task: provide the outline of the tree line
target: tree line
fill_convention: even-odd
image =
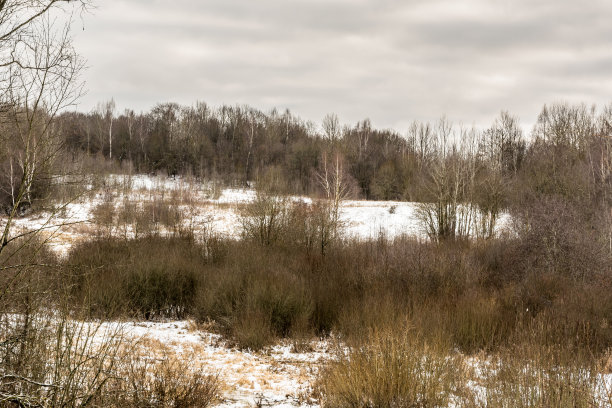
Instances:
[[[288,181],[288,188],[292,193],[311,194],[317,189],[316,174],[323,164],[325,155],[341,155],[347,173],[358,188],[358,195],[366,199],[426,201],[427,197],[427,179],[435,179],[441,159],[446,163],[454,157],[462,156],[462,161],[471,160],[475,176],[482,178],[486,188],[493,182],[506,184],[543,165],[539,158],[554,159],[556,163],[547,163],[554,172],[569,170],[580,162],[590,166],[593,178],[606,178],[612,106],[604,107],[599,113],[593,106],[561,104],[544,106],[530,135],[525,135],[517,118],[503,110],[487,130],[479,130],[455,126],[443,118],[436,123],[413,123],[404,136],[393,130],[373,128],[368,118],[351,126],[341,125],[336,114],[327,115],[319,125],[301,119],[287,110],[283,112],[276,110],[266,113],[248,106],[224,106],[214,109],[202,102],[190,107],[171,103],[158,104],[150,112],[137,114],[129,109],[117,115],[114,102],[99,103],[90,113],[67,112],[58,117],[58,125],[68,151],[102,156],[123,163],[131,163],[137,172],[165,172],[169,175],[188,174],[203,178],[219,178],[228,182],[246,184],[261,177],[272,169],[280,169]]]

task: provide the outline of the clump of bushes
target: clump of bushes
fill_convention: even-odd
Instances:
[[[467,389],[468,371],[461,358],[441,342],[427,343],[410,329],[403,326],[402,330],[387,330],[369,332],[364,343],[350,349],[348,353],[341,352],[337,360],[330,363],[320,376],[318,386],[323,407],[376,407],[385,408],[438,407],[449,406],[451,402],[469,401],[469,393]]]
[[[180,235],[184,236],[190,234],[189,225],[185,225],[185,218],[179,207],[176,200],[155,199],[142,203],[138,203],[125,199],[118,207],[115,203],[114,198],[111,194],[107,194],[102,202],[95,207],[92,212],[92,220],[96,229],[96,235],[100,237],[107,237],[120,236],[126,239],[158,235],[176,236]]]
[[[74,298],[78,303],[86,305],[93,316],[111,318],[126,315],[135,317],[154,318],[164,317],[175,318],[184,318],[192,312],[196,290],[199,284],[199,277],[203,262],[203,258],[198,248],[190,240],[183,238],[171,238],[149,237],[143,239],[128,241],[112,238],[105,238],[77,246],[73,251],[65,267],[69,270],[73,284],[71,291]]]
[[[226,271],[226,275],[217,284],[203,285],[200,289],[196,309],[196,316],[199,320],[214,319],[221,329],[243,347],[257,350],[271,343],[277,338],[290,336],[303,329],[308,328],[313,308],[313,302],[305,280],[287,272],[271,270],[269,265],[261,265],[262,269],[257,271],[239,268]]]

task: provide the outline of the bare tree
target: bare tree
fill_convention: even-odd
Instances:
[[[519,124],[518,118],[511,115],[506,111],[502,111],[500,115],[494,122],[492,126],[484,132],[480,145],[480,149],[481,153],[488,162],[493,170],[497,173],[505,175],[515,175],[518,169],[525,150],[525,143],[522,130]]]
[[[244,182],[245,186],[248,186],[249,179],[251,175],[252,159],[253,149],[257,126],[257,118],[255,110],[250,110],[248,114],[248,121],[246,133],[246,143],[247,151],[245,167],[245,178]]]
[[[98,126],[100,133],[101,140],[103,139],[103,135],[107,134],[108,138],[109,154],[109,159],[112,159],[112,145],[113,135],[112,130],[114,118],[115,104],[114,99],[101,103],[98,104],[95,109],[95,114],[98,120]]]
[[[132,145],[135,131],[134,129],[136,121],[136,116],[133,110],[129,109],[126,109],[124,114],[126,119],[128,135],[128,157],[131,162],[132,158]]]
[[[339,140],[341,136],[341,128],[337,114],[327,114],[324,118],[322,124],[323,130],[325,135],[330,141],[335,142]]]
[[[545,105],[538,117],[538,120],[533,130],[533,135],[537,142],[545,143],[556,148],[571,148],[578,152],[585,152],[590,142],[590,138],[595,134],[595,106],[588,107],[583,104],[576,105],[562,104],[556,104],[549,106]]]
[[[89,323],[70,322],[67,313],[51,315],[50,307],[59,306],[62,296],[48,297],[43,309],[33,309],[30,296],[43,297],[45,288],[34,285],[29,276],[36,269],[42,246],[34,243],[34,239],[51,223],[52,215],[41,227],[21,233],[13,233],[13,223],[21,206],[35,199],[38,185],[55,177],[53,164],[60,151],[62,140],[55,122],[58,112],[73,104],[83,89],[78,76],[84,64],[71,45],[70,20],[59,28],[50,14],[55,8],[72,5],[86,6],[82,1],[56,0],[1,0],[0,8],[0,159],[7,164],[11,173],[9,177],[10,203],[7,217],[3,219],[0,234],[0,271],[2,275],[0,319],[2,338],[0,345],[0,403],[23,407],[54,406],[85,405],[95,397],[106,383],[118,343],[104,340],[93,349],[92,339],[95,334]],[[16,285],[22,292],[12,297],[13,301],[26,294],[26,299],[22,299],[23,310],[8,298]],[[12,319],[6,319],[7,305],[11,306],[10,312],[17,313]]]
[[[509,184],[516,175],[525,155],[526,145],[518,119],[503,110],[491,127],[483,132],[478,144],[478,170],[479,176],[475,186],[474,199],[479,211],[477,227],[475,232],[480,236],[488,238],[493,236],[498,217],[504,208]]]
[[[475,160],[478,143],[478,133],[473,129],[461,129],[457,134],[453,129],[452,125],[446,118],[442,118],[435,127],[432,140],[435,147],[430,166],[430,172],[427,187],[429,195],[428,201],[420,204],[418,208],[417,215],[427,234],[431,239],[436,241],[462,239],[469,237],[472,233],[476,217],[473,194],[476,170],[476,164]]]
[[[592,154],[590,156],[593,178],[598,181],[601,187],[601,199],[605,212],[604,219],[607,219],[608,227],[608,250],[610,255],[612,255],[612,105],[609,105],[604,108],[599,120],[599,128],[597,144],[598,148],[598,156],[594,158]]]
[[[409,126],[408,136],[407,136],[409,145],[416,155],[419,172],[422,171],[432,156],[435,145],[433,141],[433,134],[431,125],[428,123],[422,123],[414,122]]]
[[[29,29],[30,36],[27,45],[18,45],[12,49],[15,58],[19,63],[7,65],[0,77],[3,87],[0,94],[0,105],[4,107],[0,115],[0,122],[8,132],[3,132],[3,146],[7,147],[5,154],[14,170],[15,164],[19,169],[18,182],[14,182],[14,173],[11,182],[11,205],[8,212],[8,217],[0,238],[0,253],[14,237],[10,237],[12,222],[23,204],[32,202],[35,183],[51,176],[50,172],[52,164],[60,149],[61,140],[53,123],[59,111],[73,104],[82,93],[82,84],[79,80],[79,74],[83,67],[83,62],[72,47],[68,24],[58,31],[49,17],[40,17]]]
[[[338,153],[334,153],[332,160],[329,160],[327,153],[323,153],[322,166],[320,170],[317,174],[317,178],[322,189],[325,195],[325,206],[323,210],[325,214],[325,220],[321,223],[319,231],[320,236],[318,240],[321,246],[321,253],[324,254],[326,249],[330,242],[338,237],[341,225],[340,216],[340,209],[342,202],[350,196],[352,191],[352,186],[349,177],[345,171],[342,156]]]
[[[356,129],[358,137],[359,142],[358,159],[361,160],[363,156],[367,153],[369,140],[372,132],[370,119],[366,119],[361,122],[357,124],[357,129]]]

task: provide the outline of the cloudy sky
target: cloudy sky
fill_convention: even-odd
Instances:
[[[159,102],[176,102],[189,105],[202,100],[214,106],[224,104],[248,104],[261,109],[286,108],[305,119],[320,122],[326,113],[335,112],[345,124],[369,117],[376,127],[405,131],[410,120],[435,120],[444,114],[454,122],[487,126],[502,109],[509,110],[527,124],[533,123],[543,104],[562,101],[604,105],[612,101],[612,1],[603,0],[275,0],[105,0],[75,25],[75,43],[80,53],[88,60],[87,83],[88,92],[77,109],[89,110],[99,101],[114,98],[120,111],[128,107],[144,112]]]

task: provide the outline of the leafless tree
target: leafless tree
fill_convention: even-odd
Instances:
[[[533,130],[533,135],[537,141],[544,142],[555,147],[570,147],[574,149],[578,152],[584,152],[589,144],[591,137],[594,133],[596,123],[595,116],[596,111],[595,106],[588,107],[583,104],[575,105],[571,105],[567,104],[556,104],[549,106],[545,105],[538,117],[538,120]]]
[[[323,130],[325,135],[330,141],[334,142],[339,140],[341,136],[341,128],[337,114],[327,114],[324,118],[322,124]]]
[[[114,340],[104,341],[93,349],[91,341],[97,329],[89,330],[92,325],[70,321],[67,314],[49,316],[48,312],[31,310],[31,300],[24,300],[26,308],[12,320],[6,320],[6,297],[11,295],[11,288],[17,286],[29,294],[44,296],[24,278],[36,265],[35,260],[41,247],[33,242],[44,229],[51,227],[52,216],[39,228],[21,233],[13,233],[13,223],[22,205],[33,200],[37,183],[54,176],[53,163],[60,151],[61,141],[55,122],[58,112],[72,105],[82,92],[82,82],[78,79],[84,63],[72,47],[70,32],[71,20],[59,26],[58,20],[51,17],[52,10],[64,7],[69,11],[77,11],[88,4],[81,1],[59,0],[0,0],[0,112],[0,158],[11,169],[9,177],[10,201],[7,217],[3,219],[0,234],[0,269],[2,276],[0,320],[2,337],[0,363],[0,403],[18,406],[67,406],[78,401],[91,401],[106,382],[117,344]],[[24,284],[16,284],[21,276]],[[11,359],[16,350],[18,359]],[[13,305],[12,311],[22,311]]]
[[[597,144],[598,150],[598,156],[593,157],[593,154],[590,155],[593,178],[598,181],[601,187],[601,200],[606,214],[604,217],[608,223],[608,247],[609,253],[612,257],[612,105],[609,105],[604,108],[599,120],[599,128]]]
[[[508,175],[516,175],[521,160],[525,149],[525,143],[522,130],[519,124],[518,118],[511,115],[507,111],[502,111],[500,115],[494,122],[492,126],[484,132],[480,146],[481,153],[490,165],[492,170],[499,174]]]
[[[343,159],[339,153],[334,153],[330,161],[327,152],[323,154],[321,169],[317,173],[317,178],[325,196],[325,205],[323,209],[325,216],[325,220],[321,223],[319,231],[320,235],[319,240],[321,247],[321,253],[324,254],[329,243],[338,237],[341,225],[340,214],[341,203],[348,198],[352,192],[352,184],[349,176],[346,172]]]
[[[357,124],[357,129],[356,129],[358,137],[359,142],[358,151],[358,159],[361,160],[363,156],[367,153],[369,140],[372,132],[370,119],[365,120]]]
[[[58,30],[48,16],[42,16],[32,23],[28,30],[29,36],[27,44],[17,44],[11,50],[17,63],[7,65],[1,73],[0,105],[4,107],[0,115],[2,126],[11,131],[2,133],[5,156],[13,166],[17,166],[19,171],[18,181],[11,180],[11,203],[8,213],[8,217],[0,237],[0,253],[15,237],[11,237],[12,221],[24,203],[32,202],[33,187],[41,178],[50,177],[51,166],[60,149],[61,140],[54,126],[55,119],[59,111],[73,104],[82,92],[82,84],[79,80],[79,75],[83,67],[83,61],[75,52],[71,43],[69,24]]]
[[[409,145],[415,153],[417,160],[417,164],[419,171],[422,171],[428,162],[432,155],[434,147],[432,127],[429,123],[422,123],[414,122],[409,126],[408,136],[407,136]]]
[[[474,225],[478,218],[474,201],[474,190],[476,170],[476,163],[475,159],[479,135],[475,129],[460,129],[457,133],[447,118],[442,118],[434,128],[432,140],[434,145],[434,152],[431,160],[427,187],[429,195],[428,201],[420,204],[418,208],[417,215],[428,236],[434,241],[461,239],[469,237],[473,232]]]
[[[246,144],[247,150],[245,168],[245,186],[248,186],[249,179],[251,174],[252,160],[254,141],[258,124],[257,121],[257,116],[255,110],[250,110],[248,114],[248,121],[246,133]]]
[[[479,211],[477,227],[475,232],[480,236],[489,238],[493,236],[497,220],[504,207],[506,196],[509,190],[508,185],[516,175],[525,154],[526,144],[517,118],[503,110],[491,127],[484,131],[478,141],[477,162],[474,174],[478,173],[478,178],[475,183],[474,199]]]
[[[115,104],[114,99],[98,104],[95,109],[95,114],[98,120],[99,135],[102,142],[104,135],[108,136],[109,155],[109,159],[112,159],[112,145],[113,135],[112,131],[114,118]]]

